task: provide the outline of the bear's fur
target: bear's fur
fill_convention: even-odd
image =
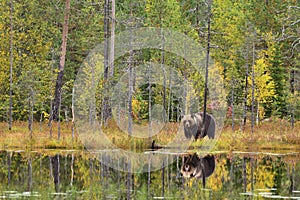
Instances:
[[[196,154],[189,154],[191,155],[186,155],[181,158],[184,160],[182,160],[181,173],[184,178],[193,178],[202,179],[204,188],[205,186],[205,178],[207,178],[212,175],[215,169],[215,159],[213,155],[207,155],[203,157],[200,157]]]
[[[184,131],[185,137],[189,139],[193,137],[196,141],[198,138],[202,138],[208,135],[209,139],[214,139],[215,134],[216,124],[215,120],[212,115],[208,114],[206,114],[205,121],[203,124],[203,113],[195,113],[197,114],[193,114],[185,115],[183,116],[182,121],[184,127]]]

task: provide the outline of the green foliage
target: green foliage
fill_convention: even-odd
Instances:
[[[274,86],[275,93],[273,97],[273,106],[272,111],[273,109],[273,114],[281,116],[285,116],[288,112],[287,111],[287,100],[289,88],[288,87],[288,73],[286,73],[286,70],[284,65],[283,52],[281,45],[274,42],[274,38],[268,38],[272,34],[267,34],[267,39],[266,38],[268,48],[266,52],[265,56],[268,61],[270,65],[269,69],[270,71],[270,75],[274,81]]]
[[[294,113],[299,120],[299,81],[295,80],[293,94],[291,83],[291,72],[295,71],[295,77],[299,79],[299,0],[246,1],[216,0],[212,3],[211,28],[211,54],[217,68],[222,76],[228,99],[233,89],[235,105],[241,105],[245,96],[246,64],[249,70],[255,64],[256,99],[262,116],[268,117],[273,115],[285,117]],[[49,115],[50,111],[50,102],[53,97],[56,75],[59,62],[62,26],[64,13],[64,1],[41,1],[35,0],[13,1],[13,113],[14,119],[26,120],[28,113],[28,102],[33,101],[33,110],[35,119],[39,118],[40,114]],[[195,43],[206,46],[208,12],[206,1],[186,0],[148,0],[144,1],[132,0],[121,0],[116,2],[116,34],[129,28],[150,27],[170,28],[185,34],[194,39]],[[93,48],[104,39],[103,8],[103,1],[96,3],[92,0],[86,1],[71,1],[71,8],[66,62],[62,100],[62,110],[67,110],[70,114],[72,90],[77,73],[84,59]],[[10,37],[10,0],[5,0],[0,3],[0,102],[0,121],[7,120],[7,114],[9,99]],[[144,49],[134,52],[133,60],[136,66],[150,62],[174,67],[184,77],[192,83],[201,106],[203,99],[203,83],[202,76],[195,72],[188,62],[176,55],[156,49]],[[139,88],[134,98],[134,112],[139,112],[142,119],[147,119],[147,95],[141,95],[148,92],[145,88]],[[113,86],[127,70],[128,54],[115,60],[114,76],[110,81]],[[172,98],[172,91],[167,89],[166,102],[170,102],[172,112],[177,112],[182,100]],[[101,77],[97,83],[96,103],[98,114],[101,110],[103,93]],[[152,92],[154,102],[163,103],[162,87],[155,87]]]
[[[245,90],[246,65],[248,65],[248,72],[251,71],[252,64],[255,64],[255,88],[256,98],[255,107],[259,106],[261,108],[256,108],[261,114],[261,116],[269,117],[272,115],[277,115],[282,117],[288,115],[287,100],[290,86],[289,83],[289,74],[293,67],[288,57],[287,53],[291,47],[288,34],[295,35],[294,28],[285,28],[291,21],[295,21],[295,13],[292,15],[288,14],[288,10],[294,11],[293,7],[297,6],[297,1],[254,1],[252,2],[238,1],[233,2],[229,1],[214,1],[212,25],[213,33],[212,35],[213,39],[212,43],[216,44],[219,47],[213,51],[213,57],[217,63],[219,70],[225,81],[225,86],[231,91],[234,86],[236,104],[239,104],[243,98]],[[250,89],[251,85],[248,85],[248,92],[251,93]],[[248,76],[248,83],[252,82]],[[248,100],[248,105],[252,104]],[[257,102],[263,100],[263,102]]]

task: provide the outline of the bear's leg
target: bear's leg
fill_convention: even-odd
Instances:
[[[215,135],[216,124],[215,120],[211,115],[210,118],[207,129],[207,132],[209,139],[214,139]]]
[[[184,129],[184,133],[186,138],[190,139],[192,136],[191,131],[185,128]]]

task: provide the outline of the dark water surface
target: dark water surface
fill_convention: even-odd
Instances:
[[[184,156],[178,155],[173,163],[166,163],[164,168],[157,171],[135,174],[121,172],[105,166],[97,159],[91,156],[89,152],[81,151],[46,150],[28,151],[17,150],[13,151],[3,150],[0,154],[0,199],[18,198],[23,199],[145,199],[272,199],[279,199],[283,198],[294,199],[300,199],[300,154],[296,152],[278,154],[263,152],[216,152],[208,157],[200,157],[193,154]],[[189,178],[182,177],[189,176]]]

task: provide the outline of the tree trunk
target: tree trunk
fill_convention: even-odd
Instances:
[[[71,156],[71,166],[70,164],[71,170],[71,175],[70,186],[73,186],[74,176],[74,153],[72,153]]]
[[[60,117],[60,113],[59,111],[58,114],[58,131],[57,136],[58,134],[58,140],[60,140],[61,130],[61,125],[60,121],[61,123]],[[61,109],[61,97],[60,95],[59,105],[58,109],[59,108],[58,110],[60,111]]]
[[[65,112],[65,120],[67,127],[69,124],[68,111],[66,107]]]
[[[128,163],[128,167],[127,178],[127,199],[130,200],[131,198],[131,183],[132,179],[131,166],[131,162],[129,159]]]
[[[207,106],[208,86],[208,69],[209,65],[210,47],[210,35],[211,13],[211,5],[212,5],[210,1],[208,1],[208,11],[207,32],[207,45],[206,58],[205,73],[205,77],[204,94],[204,100],[203,117],[203,122],[205,122],[206,118]],[[205,123],[203,123],[204,126]],[[204,128],[203,126],[202,129]],[[201,134],[203,134],[202,132]]]
[[[132,173],[132,177],[131,186],[131,190],[134,191],[136,191],[134,189],[135,187],[134,182],[135,184],[134,177],[134,173]]]
[[[170,185],[172,173],[172,168],[169,168],[170,164],[169,159],[169,154],[167,157],[167,165],[166,163],[167,169],[166,167],[167,171],[167,177],[166,175],[167,180],[168,192],[170,192]]]
[[[10,82],[9,99],[9,130],[13,129],[12,128],[12,85],[13,79],[12,81],[13,65],[13,2],[14,1],[10,0]]]
[[[129,80],[128,103],[128,133],[131,137],[132,133],[132,97],[133,89],[132,72],[132,59],[133,55],[132,44],[133,37],[132,39],[132,27],[130,27],[130,41],[129,46],[130,44],[129,59]],[[131,21],[133,16],[132,11],[132,1],[130,1],[130,21]]]
[[[131,62],[132,56],[132,50],[130,50],[129,67],[129,86],[128,91],[129,89],[128,94],[128,134],[131,135],[132,135],[132,122],[133,124],[132,115],[132,97],[133,89],[132,72],[132,60]]]
[[[184,84],[183,91],[183,103],[182,101],[183,105],[182,108],[181,113],[178,113],[177,111],[177,118],[181,117],[180,116],[180,115],[184,115],[188,114],[187,109],[187,82],[188,84],[187,79],[187,74],[186,70],[187,64],[186,55],[186,51],[184,50],[184,68],[185,70],[183,72],[184,81],[186,81],[182,84]],[[184,42],[184,49],[186,49],[187,48],[186,46],[186,42]]]
[[[32,187],[32,159],[33,158],[29,157],[28,162],[28,180],[27,187],[27,191],[31,191]]]
[[[39,126],[39,131],[42,132],[42,125],[44,113],[43,112],[44,109],[43,108],[44,106],[42,102],[42,111],[40,115]]]
[[[8,167],[7,174],[8,172],[7,178],[8,176],[8,185],[10,185],[11,181],[11,166],[12,156],[12,152],[8,151],[7,154],[8,158],[7,156],[7,163]]]
[[[163,159],[162,168],[162,178],[161,176],[162,180],[162,196],[164,199],[164,195],[165,181],[165,170],[164,161]]]
[[[259,116],[259,108],[260,104],[259,106],[259,100],[257,100],[257,104],[256,113],[256,123],[258,126],[259,123],[259,119],[260,121]]]
[[[72,93],[72,123],[71,127],[72,125],[71,129],[72,135],[72,140],[74,140],[75,134],[74,133],[75,121],[74,106],[74,88],[73,86]]]
[[[111,37],[110,44],[110,63],[109,61],[110,67],[110,77],[113,77],[114,73],[114,44],[115,28],[115,0],[111,0],[111,35],[110,39]]]
[[[289,189],[291,195],[292,193],[295,189],[295,167],[293,162],[292,167],[292,171],[290,177],[290,188]]]
[[[232,130],[234,133],[234,124],[235,126],[234,121],[234,116],[235,118],[234,113],[234,83],[232,83],[231,99],[231,103],[232,111],[231,116],[232,114]]]
[[[163,73],[163,101],[163,123],[167,122],[166,121],[166,71],[164,65],[165,61],[164,50],[164,33],[162,29],[161,31],[162,41],[162,46],[161,59],[162,59],[161,61],[161,65]]]
[[[292,98],[295,99],[295,71],[296,70],[292,69],[291,74],[290,84],[291,88]],[[293,130],[294,128],[294,124],[295,120],[294,120],[295,104],[293,100],[292,105],[291,120],[291,124]]]
[[[56,155],[51,159],[53,170],[54,183],[55,189],[56,192],[60,192],[59,183],[60,185],[60,165],[59,156],[58,154]]]
[[[109,62],[109,0],[105,0],[104,3],[104,47],[104,87],[103,85],[104,90],[103,95],[102,114],[102,119],[105,126],[106,126],[107,120],[109,118],[110,114],[109,109],[109,105],[108,90],[109,90],[108,86],[108,82]]]
[[[52,121],[53,105],[53,93],[52,89],[50,89],[50,116],[48,124],[50,131],[49,129],[50,134],[50,138],[52,138]],[[52,49],[52,56],[51,54],[52,58],[51,71],[53,74],[54,68],[54,49]],[[54,80],[52,75],[51,77],[51,88],[52,88]]]
[[[251,192],[255,191],[254,190],[254,159],[251,155],[250,160],[250,168],[251,172],[250,170],[251,180]]]
[[[248,47],[246,43],[246,54],[245,59],[246,63],[245,65],[246,69],[245,80],[245,88],[244,101],[244,105],[243,122],[243,130],[245,129],[247,117],[247,103],[248,87],[248,82],[249,70],[248,53]]]
[[[95,103],[94,99],[90,99],[89,114],[89,124],[92,126],[94,126],[95,118]],[[94,66],[92,66],[91,73],[92,73],[91,88],[92,91],[95,91],[95,71]]]
[[[149,140],[151,140],[152,126],[152,114],[151,109],[152,111],[152,104],[151,106],[152,100],[152,90],[151,86],[152,88],[151,79],[151,63],[148,67],[148,85],[149,89],[148,94],[148,110],[149,114],[148,119],[149,121],[148,132],[149,130],[148,135]]]
[[[150,197],[150,193],[151,179],[151,166],[150,153],[149,155],[148,158],[149,156],[148,162],[149,160],[148,169],[148,174],[147,189],[147,196],[148,200]]]
[[[254,115],[254,107],[255,99],[254,101],[255,90],[254,92],[255,88],[255,79],[254,81],[255,75],[254,67],[255,63],[255,44],[253,40],[253,45],[252,49],[253,47],[252,62],[252,91],[251,108],[251,132],[253,135],[254,131],[254,120],[255,122]]]
[[[170,110],[171,112],[172,113],[171,108],[173,111],[172,106],[172,68],[170,68],[169,77],[169,96],[167,110],[167,119],[168,121],[172,121],[172,114],[170,116]]]
[[[109,0],[105,0],[104,3],[104,41],[105,39],[104,44],[104,80],[106,81],[108,78],[109,60]]]
[[[32,138],[33,131],[32,127],[33,121],[33,104],[34,106],[33,99],[33,91],[31,87],[30,90],[28,100],[28,128],[30,132],[30,138]]]
[[[63,27],[62,38],[61,53],[59,67],[59,72],[57,76],[55,91],[55,96],[53,105],[52,109],[53,109],[52,113],[51,120],[58,120],[59,107],[61,99],[61,91],[63,84],[64,69],[65,65],[66,51],[67,44],[68,28],[69,17],[70,9],[70,0],[66,0],[65,11],[64,22]]]

